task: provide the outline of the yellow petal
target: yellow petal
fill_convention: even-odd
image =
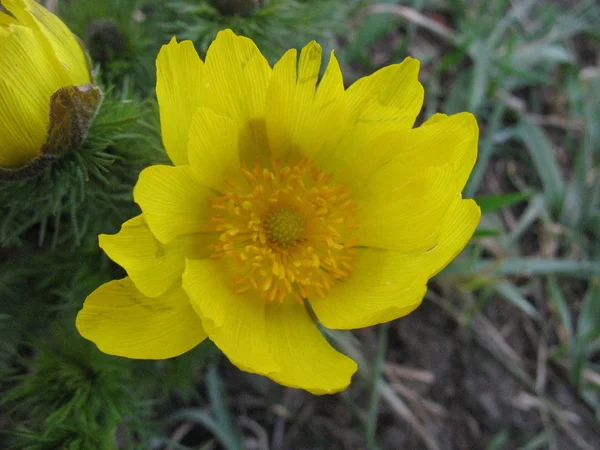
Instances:
[[[198,181],[203,185],[217,190],[221,190],[226,179],[231,181],[240,175],[240,164],[238,144],[238,126],[232,119],[218,115],[206,108],[199,108],[191,121],[188,151],[190,164]]]
[[[15,24],[18,22],[12,17],[1,11],[0,12],[0,26],[4,25]],[[0,28],[0,36],[4,35],[3,34],[3,29]],[[8,33],[8,30],[5,29],[5,32]]]
[[[24,101],[4,79],[0,77],[0,124],[0,134],[2,138],[0,142],[0,167],[9,168],[15,168],[23,165],[40,154],[40,149],[46,140],[46,115],[40,114],[41,111],[35,109],[31,102]]]
[[[27,9],[31,0],[3,0],[2,4],[14,17],[18,26],[8,27],[8,30],[14,32],[19,28],[28,30],[27,41],[33,53],[27,52],[21,54],[21,58],[31,60],[37,63],[37,58],[41,55],[43,56],[42,65],[51,73],[53,79],[60,79],[60,82],[55,90],[62,86],[71,84],[66,70],[63,69],[54,49],[38,23]],[[0,46],[0,62],[6,59],[1,53],[2,48]],[[27,83],[32,84],[31,80],[27,80]]]
[[[195,310],[202,319],[203,325],[209,337],[234,364],[243,370],[266,375],[281,370],[269,350],[266,326],[265,303],[256,297],[234,293],[229,285],[231,277],[218,261],[206,260],[187,260],[186,268],[183,277],[183,286]]]
[[[0,61],[4,61],[0,66],[0,75],[19,97],[21,102],[26,102],[32,111],[36,111],[37,115],[44,115],[44,132],[48,122],[49,102],[51,95],[64,85],[70,84],[60,71],[56,70],[56,60],[53,55],[48,53],[32,30],[22,26],[10,26],[10,34],[2,39],[2,45],[0,45]],[[10,60],[11,64],[3,63]]]
[[[290,387],[304,389],[315,394],[322,394],[338,392],[344,389],[349,385],[352,375],[357,371],[357,366],[354,361],[332,348],[327,342],[311,319],[305,307],[294,300],[290,300],[280,304],[276,302],[268,304],[266,313],[267,329],[267,338],[270,345],[270,351],[280,366],[280,370],[267,376],[279,383]]]
[[[427,126],[432,125],[441,121],[445,120],[449,117],[447,114],[439,113],[435,113],[420,126],[424,127]]]
[[[329,62],[321,80],[318,85],[315,98],[316,96],[317,110],[326,107],[328,103],[341,98],[344,94],[344,89],[343,76],[338,62],[333,51],[331,50]]]
[[[349,87],[344,96],[344,107],[338,111],[341,116],[346,115],[343,135],[330,137],[315,158],[319,167],[330,172],[335,172],[346,166],[353,158],[363,153],[368,154],[372,150],[371,141],[391,131],[409,130],[412,126],[422,106],[424,91],[418,80],[419,61],[407,57],[402,63],[382,68],[370,76],[362,78]]]
[[[452,166],[430,168],[401,183],[395,178],[374,177],[364,188],[365,193],[359,204],[356,219],[358,226],[357,234],[361,246],[396,250],[408,253],[430,250],[437,242],[441,223],[452,202],[459,194],[455,184]]]
[[[292,127],[292,120],[305,113],[308,105],[304,105],[305,110],[299,111],[297,104],[292,104],[287,109],[286,100],[290,102],[290,98],[294,92],[293,88],[296,84],[296,78],[297,70],[296,65],[297,57],[297,53],[296,49],[290,49],[284,55],[275,65],[272,80],[269,86],[266,101],[266,122],[269,144],[273,156],[280,157],[288,150],[288,142],[293,142],[293,138],[288,135],[295,131]]]
[[[331,329],[353,329],[366,327],[390,321],[409,314],[420,305],[427,289],[425,278],[403,279],[397,275],[396,261],[402,254],[388,250],[361,249],[353,265],[353,273],[337,285],[328,293],[326,298],[316,297],[309,299],[316,316],[323,325]]]
[[[86,56],[79,42],[73,34],[61,20],[33,0],[3,0],[5,7],[10,11],[24,24],[33,28],[38,28],[50,45],[60,64],[60,69],[69,80],[68,84],[79,85],[91,82],[91,75]]]
[[[314,101],[315,89],[318,78],[321,61],[321,47],[314,41],[303,48],[299,67],[297,69],[297,49],[288,50],[280,60],[274,66],[272,79],[268,91],[266,101],[266,121],[270,147],[274,157],[280,158],[291,150],[299,150],[304,147],[301,142],[304,136],[311,133],[311,126],[314,119]]]
[[[203,105],[202,87],[204,66],[191,41],[184,41],[178,44],[174,36],[169,44],[162,47],[156,60],[157,78],[156,91],[159,105],[161,125],[164,146],[171,160],[175,165],[188,164],[187,147],[190,121],[198,108]]]
[[[162,359],[174,357],[191,350],[206,338],[200,320],[193,310],[185,293],[180,286],[175,286],[159,297],[149,298],[140,293],[129,278],[108,282],[89,295],[77,317],[76,324],[79,333],[85,338],[95,343],[104,353],[138,359]]]
[[[264,129],[264,119],[265,97],[271,74],[271,68],[252,40],[236,35],[230,30],[224,30],[219,32],[207,51],[206,60],[204,85],[205,105],[219,115],[229,117],[238,123],[240,134],[239,139],[242,152],[241,159],[253,163],[258,155],[264,155],[266,151]]]
[[[310,302],[318,318],[326,327],[334,329],[351,329],[365,327],[395,319],[409,313],[419,305],[426,290],[425,283],[442,269],[461,252],[473,234],[480,218],[480,209],[473,200],[457,200],[452,206],[442,222],[438,245],[430,251],[412,255],[394,251],[371,249],[361,249],[352,264],[353,269],[349,277],[334,286],[326,298],[311,298]]]
[[[234,364],[243,370],[265,375],[279,383],[292,387],[305,389],[318,394],[334,392],[344,389],[349,383],[352,375],[356,370],[356,363],[333,349],[322,336],[303,306],[292,300],[283,304],[273,303],[266,305],[253,290],[244,294],[235,294],[229,285],[231,278],[223,264],[212,260],[188,260],[182,283],[192,304],[202,319],[204,328],[210,338]]]
[[[481,215],[481,210],[474,200],[470,199],[460,199],[453,204],[444,219],[442,225],[438,245],[431,251],[421,255],[421,259],[417,259],[407,258],[404,262],[408,270],[409,266],[413,271],[422,266],[427,266],[427,275],[430,279],[437,274],[451,262],[465,247],[473,235],[479,223]]]
[[[356,158],[349,164],[340,177],[358,188],[370,178],[404,180],[413,176],[413,174],[434,166],[451,165],[454,169],[454,177],[458,190],[462,191],[468,179],[476,160],[478,141],[478,127],[475,117],[468,113],[461,113],[450,116],[437,114],[418,128],[404,132],[386,134],[375,140]]]
[[[370,130],[371,134],[380,134],[387,131],[412,128],[423,104],[424,91],[422,85],[418,82],[419,61],[411,58],[406,58],[402,63],[385,67],[371,75],[360,79],[348,88],[346,96],[352,110],[357,112],[355,125],[374,127],[378,129]]]
[[[118,233],[114,235],[99,235],[100,246],[111,259],[123,267],[138,289],[145,295],[149,297],[155,297],[161,295],[180,279],[185,267],[185,257],[200,258],[209,256],[208,243],[213,238],[211,234],[192,234],[178,237],[164,245],[153,236],[144,219],[142,214],[124,223]]]
[[[175,167],[155,165],[144,169],[140,174],[139,179],[134,189],[134,198],[141,208],[149,228],[159,241],[165,244],[178,236],[208,231],[209,219],[214,214],[208,200],[215,196],[208,187],[200,185],[194,176],[190,166],[179,166]]]
[[[270,148],[274,157],[282,158],[289,154],[311,158],[320,151],[325,141],[343,130],[345,126],[342,99],[344,90],[342,77],[337,61],[332,53],[328,67],[318,88],[316,88],[320,69],[322,49],[316,42],[311,42],[302,49],[298,66],[296,49],[289,50],[274,66],[272,79],[267,94],[265,115]]]

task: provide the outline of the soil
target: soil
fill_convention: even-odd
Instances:
[[[474,339],[474,333],[467,327],[460,326],[440,308],[426,300],[419,309],[407,317],[394,322],[389,330],[387,366],[404,374],[400,377],[386,373],[388,380],[441,450],[488,449],[495,438],[504,442],[503,449],[517,448],[546,430],[547,414],[535,395]],[[361,387],[359,380],[354,380],[351,389],[338,396],[315,396],[296,390],[279,387],[262,378],[242,373],[225,362],[225,377],[244,378],[229,386],[239,386],[240,391],[229,393],[232,409],[246,436],[258,435],[255,429],[262,429],[263,439],[249,437],[244,444],[249,448],[262,449],[260,441],[268,440],[270,449],[325,450],[350,450],[366,448],[360,414],[353,411],[350,398],[365,411],[368,400],[367,390]],[[544,391],[569,422],[571,428],[595,448],[600,448],[600,430],[593,414],[576,395],[560,371],[550,365]],[[520,319],[520,313],[501,300],[491,298],[482,311],[496,329],[503,330],[503,337],[516,353],[529,375],[535,377],[536,348],[532,348],[525,324]],[[377,437],[382,450],[420,450],[428,448],[412,427],[401,419],[382,400],[378,424]],[[556,450],[578,448],[562,429],[554,430]],[[377,335],[373,329],[357,331],[365,348],[375,345]],[[249,417],[255,422],[249,430],[245,418]]]

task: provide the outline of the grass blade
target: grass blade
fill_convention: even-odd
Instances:
[[[509,258],[498,260],[482,260],[474,262],[470,261],[460,264],[451,264],[443,273],[446,275],[459,275],[472,277],[478,275],[493,277],[512,275],[521,276],[531,276],[553,274],[558,274],[571,276],[575,278],[587,280],[591,276],[596,276],[600,275],[600,262],[596,261],[577,261],[562,259],[553,259],[533,258]]]
[[[215,365],[213,365],[207,370],[206,379],[207,389],[211,405],[217,420],[219,427],[227,438],[226,446],[228,450],[243,450],[244,446],[237,430],[234,425],[231,415],[227,406],[224,402],[224,392],[222,384]]]
[[[562,205],[564,190],[564,181],[557,161],[551,145],[548,139],[538,126],[531,122],[525,115],[521,115],[518,133],[529,153],[540,177],[543,187],[548,206],[554,211],[559,211]]]
[[[495,288],[496,292],[513,305],[529,316],[537,321],[540,320],[539,314],[533,305],[525,299],[517,287],[513,283],[507,282],[501,282],[496,284]]]
[[[481,196],[474,198],[480,207],[483,214],[493,212],[505,207],[508,206],[519,203],[531,197],[530,193],[511,193],[499,195]]]
[[[387,338],[390,321],[381,325],[380,324],[376,357],[372,369],[371,391],[366,428],[366,443],[368,449],[373,450],[378,448],[376,441],[376,432],[380,399],[380,386],[382,370],[387,348]]]

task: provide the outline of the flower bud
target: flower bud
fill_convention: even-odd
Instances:
[[[102,98],[101,90],[94,85],[87,56],[79,40],[60,19],[32,0],[0,0],[0,4],[6,12],[0,12],[0,178],[16,179],[34,175],[40,172],[47,162],[61,152],[81,145]]]

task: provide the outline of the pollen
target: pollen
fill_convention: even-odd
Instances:
[[[313,296],[324,296],[336,283],[351,274],[356,245],[354,218],[356,209],[350,193],[343,185],[334,183],[332,176],[320,170],[303,159],[294,164],[282,165],[275,159],[264,166],[257,162],[253,167],[242,167],[240,182],[226,181],[222,195],[213,200],[211,204],[215,212],[211,222],[212,229],[219,234],[218,242],[210,246],[212,259],[229,260],[232,274],[231,288],[238,294],[254,290],[263,301],[284,301],[290,297],[302,301]]]
[[[265,232],[269,242],[281,248],[286,248],[295,243],[303,236],[304,230],[301,217],[297,212],[285,208],[281,208],[274,211],[268,215],[264,223]]]

